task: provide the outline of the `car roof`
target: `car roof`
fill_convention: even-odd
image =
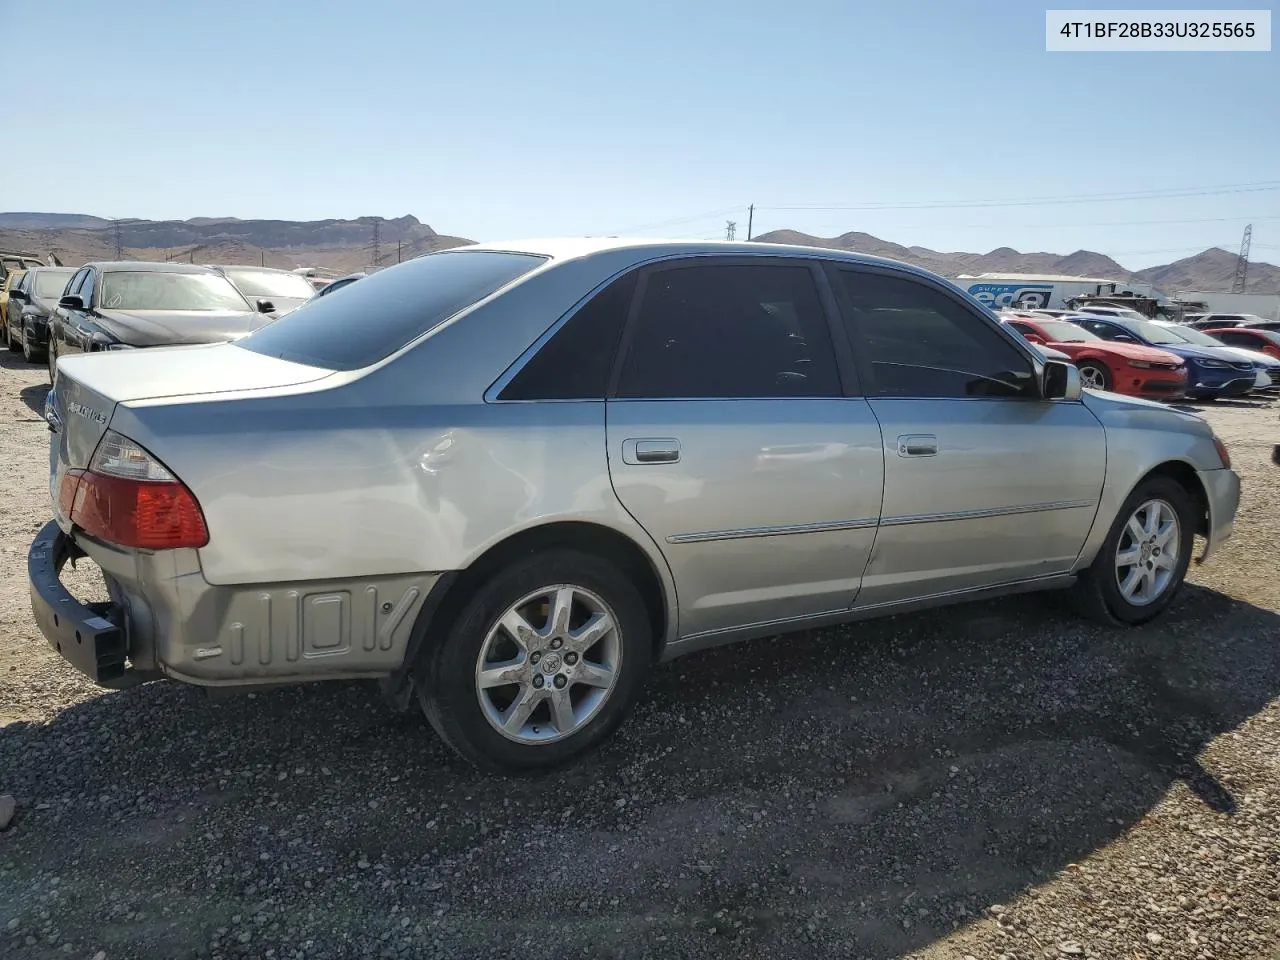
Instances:
[[[299,276],[293,271],[278,268],[249,264],[211,264],[207,265],[212,269],[220,271],[231,270],[251,270],[261,272],[273,272],[295,276]]]
[[[547,257],[560,261],[585,258],[598,254],[616,251],[635,251],[637,260],[703,254],[756,256],[760,255],[818,257],[858,264],[888,266],[924,276],[937,277],[935,273],[902,261],[826,247],[741,241],[704,241],[624,237],[562,237],[479,243],[437,251],[434,255],[474,250],[521,253]]]
[[[86,263],[83,267],[91,267],[103,273],[116,272],[156,272],[207,275],[216,275],[216,271],[204,266],[199,265],[149,261],[103,261]]]

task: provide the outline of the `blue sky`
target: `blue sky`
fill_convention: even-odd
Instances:
[[[8,102],[29,104],[46,133],[0,152],[1,208],[163,218],[221,215],[307,219],[412,213],[441,232],[483,240],[534,235],[637,232],[650,235],[721,236],[728,218],[745,234],[748,203],[756,203],[755,232],[788,227],[823,236],[859,229],[896,242],[948,250],[1102,250],[1131,268],[1168,261],[1215,244],[1235,249],[1245,222],[1254,222],[1254,259],[1280,260],[1280,53],[1045,53],[1043,4],[1020,2],[859,2],[855,0],[691,0],[510,2],[227,0],[217,5],[155,0],[4,3]],[[920,207],[936,203],[1208,189],[1247,184],[1271,184],[1200,196],[1013,206]],[[15,70],[14,37],[31,36],[39,55]],[[816,206],[881,206],[881,210],[783,210]]]

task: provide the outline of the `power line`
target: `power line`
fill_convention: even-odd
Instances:
[[[617,235],[641,232],[664,227],[680,225],[697,221],[720,217],[742,210],[741,204],[733,206],[673,219],[607,231],[612,235]]]
[[[902,203],[867,202],[828,204],[805,204],[761,206],[760,210],[785,211],[800,211],[938,209],[946,209],[1088,203],[1123,202],[1158,199],[1178,199],[1239,193],[1280,191],[1280,181],[1273,180],[1213,187],[1189,188],[1175,188],[1117,193],[1048,196],[1034,197],[967,200],[914,201]]]

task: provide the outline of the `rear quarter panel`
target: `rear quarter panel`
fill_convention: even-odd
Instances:
[[[241,584],[463,569],[490,547],[516,532],[560,519],[591,522],[619,531],[644,549],[674,599],[669,573],[656,546],[615,499],[606,464],[603,402],[488,403],[483,393],[551,324],[586,294],[635,260],[634,250],[624,257],[594,257],[535,274],[503,295],[437,328],[422,340],[367,371],[257,396],[193,396],[120,404],[111,426],[147,447],[193,490],[205,513],[212,539],[199,553],[204,576],[213,584]]]

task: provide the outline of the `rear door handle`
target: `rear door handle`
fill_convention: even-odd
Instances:
[[[636,438],[624,440],[622,446],[623,462],[629,464],[673,463],[680,460],[680,445],[678,440],[673,438]]]
[[[933,456],[937,455],[938,449],[937,438],[933,435],[900,435],[897,441],[898,455],[904,457],[912,457]]]

